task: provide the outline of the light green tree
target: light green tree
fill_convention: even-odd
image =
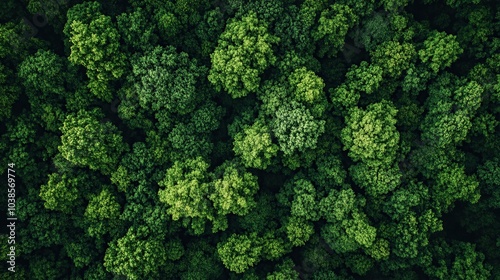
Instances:
[[[212,66],[208,77],[209,81],[216,86],[219,90],[223,89],[229,93],[233,98],[237,98],[245,96],[257,90],[260,83],[260,75],[270,66],[276,62],[276,58],[273,53],[272,45],[279,41],[279,38],[268,33],[267,24],[261,20],[259,20],[254,12],[250,13],[237,20],[233,20],[228,23],[225,30],[220,36],[218,45],[211,57]]]
[[[266,169],[271,162],[272,158],[276,156],[278,151],[278,146],[273,143],[270,128],[262,121],[258,120],[251,126],[245,127],[243,131],[235,135],[233,152],[240,157],[244,165],[247,167],[262,169]]]
[[[209,198],[212,202],[214,207],[219,215],[233,214],[243,216],[249,213],[256,205],[254,197],[258,190],[259,186],[258,187],[257,177],[246,171],[243,167],[236,163],[232,162],[226,162],[214,170],[213,192],[209,196]]]
[[[331,57],[337,53],[345,43],[345,38],[349,29],[354,26],[358,19],[349,6],[344,4],[335,3],[320,13],[318,28],[312,32],[315,41],[321,41],[321,46],[319,50],[319,54],[321,57],[325,55]]]
[[[238,273],[242,273],[259,262],[261,257],[262,246],[260,244],[259,238],[254,233],[249,235],[233,234],[224,241],[219,243],[217,246],[217,251],[220,259],[228,270]]]
[[[173,221],[181,219],[185,226],[189,226],[193,229],[195,233],[200,234],[204,232],[206,222],[213,219],[214,214],[211,202],[208,198],[210,192],[209,177],[207,170],[209,166],[202,158],[196,158],[183,161],[176,161],[173,166],[167,169],[164,179],[157,183],[164,188],[158,191],[160,201],[167,204],[167,213],[172,216]]]
[[[367,106],[366,111],[359,108],[353,108],[346,118],[346,126],[341,133],[344,150],[349,150],[349,156],[355,161],[359,161],[372,166],[389,165],[395,160],[399,139],[399,134],[395,126],[397,110],[391,102],[385,100],[378,103],[371,104]]]
[[[463,49],[461,48],[459,44],[456,40],[456,36],[442,32],[432,31],[429,36],[424,42],[425,49],[422,49],[418,51],[419,58],[431,68],[434,73],[437,73],[447,67],[451,66],[452,63],[457,60],[459,56],[463,53]]]
[[[180,257],[176,251],[169,248],[168,244],[157,238],[141,236],[135,229],[130,228],[124,236],[111,242],[104,255],[104,265],[107,270],[115,274],[123,276],[132,279],[154,278],[159,277],[160,269],[164,267],[172,256]]]
[[[98,120],[103,116],[97,108],[91,111],[81,110],[77,113],[68,115],[65,120],[61,129],[62,135],[59,150],[63,157],[72,163],[78,166],[86,166],[93,170],[98,170],[105,174],[109,174],[117,168],[119,158],[122,153],[128,150],[128,146],[124,142],[117,127],[109,122],[102,123]]]
[[[125,73],[125,56],[120,49],[120,36],[110,17],[101,14],[88,23],[78,20],[68,21],[71,46],[71,52],[68,60],[75,64],[85,66],[89,80],[88,86],[91,92],[99,98],[105,101],[110,102],[113,96],[109,83],[110,82],[119,78]]]

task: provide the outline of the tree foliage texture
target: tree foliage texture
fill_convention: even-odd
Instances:
[[[0,172],[7,184],[0,206],[7,210],[15,197],[15,229],[15,245],[10,231],[0,231],[0,258],[7,267],[15,248],[15,272],[1,270],[0,279],[144,279],[193,280],[216,279],[320,280],[343,279],[500,279],[500,6],[496,0],[337,0],[181,0],[75,1],[57,0],[0,0]]]

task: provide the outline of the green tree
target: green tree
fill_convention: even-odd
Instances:
[[[483,263],[484,261],[484,254],[477,252],[474,244],[463,242],[455,242],[449,244],[441,240],[436,242],[437,244],[431,247],[435,261],[432,265],[424,268],[425,273],[429,276],[439,278],[464,279],[489,279],[491,274],[490,273],[491,268]]]
[[[80,268],[91,265],[92,262],[99,262],[98,257],[99,252],[94,243],[92,239],[86,236],[80,236],[79,238],[73,241],[64,244],[64,249],[69,257],[73,260],[74,266]]]
[[[365,61],[362,61],[359,66],[353,65],[346,74],[346,79],[349,87],[356,91],[364,92],[368,94],[372,93],[378,89],[383,79],[382,75],[383,73],[382,68],[377,65],[369,64]]]
[[[119,131],[116,126],[108,122],[102,123],[98,120],[103,115],[96,109],[90,111],[82,110],[75,114],[71,114],[67,116],[61,128],[62,135],[59,150],[63,157],[72,163],[78,166],[86,166],[93,170],[98,170],[105,174],[109,174],[117,168],[119,158],[122,153],[128,150],[128,146],[123,141]]]
[[[330,57],[337,53],[345,43],[345,38],[349,29],[357,22],[358,18],[353,12],[351,8],[348,5],[335,3],[326,9],[322,11],[318,21],[319,23],[317,29],[312,32],[315,41],[321,41],[322,44],[318,54],[322,57],[326,54]]]
[[[102,237],[105,233],[115,231],[119,226],[119,218],[121,211],[121,206],[118,202],[117,198],[111,191],[109,187],[105,186],[98,195],[92,195],[85,210],[84,217],[89,220],[89,225],[87,228],[87,232],[90,236],[97,237]]]
[[[215,85],[218,90],[224,89],[234,98],[244,97],[250,93],[256,92],[260,83],[260,76],[267,68],[275,63],[276,59],[273,53],[272,45],[279,41],[278,37],[272,36],[268,32],[266,23],[258,19],[256,13],[252,12],[238,20],[233,20],[228,23],[225,30],[220,36],[218,45],[211,57],[212,66],[209,73],[208,78],[211,83]]]
[[[373,166],[369,164],[364,163],[360,163],[350,167],[349,169],[351,177],[356,184],[364,188],[367,194],[373,196],[378,196],[386,194],[391,191],[395,189],[399,186],[401,178],[401,173],[398,167],[394,165],[390,166]]]
[[[352,109],[346,119],[346,126],[342,131],[342,141],[344,145],[344,150],[349,150],[349,156],[355,161],[359,161],[372,166],[389,165],[395,160],[398,147],[399,138],[399,134],[395,126],[397,110],[391,102],[385,100],[378,103],[371,104],[364,110],[357,108]]]
[[[475,203],[479,200],[480,196],[478,187],[479,183],[475,177],[466,175],[463,167],[458,166],[458,164],[451,164],[438,173],[435,179],[435,184],[433,188],[431,194],[435,200],[436,206],[445,211],[450,210],[452,207],[454,202],[458,200],[472,202],[470,203]]]
[[[428,97],[427,104],[428,112],[421,124],[422,135],[422,139],[431,145],[439,148],[443,148],[453,144],[457,144],[464,140],[472,126],[471,120],[480,105],[483,88],[477,83],[473,81],[467,83],[458,81],[453,76],[447,75],[442,75],[434,85],[429,90],[432,94]]]
[[[385,76],[392,77],[399,77],[403,72],[405,70],[409,68],[412,61],[416,55],[415,49],[413,45],[408,43],[400,43],[396,41],[386,41],[378,46],[371,54],[372,59],[372,63],[381,67]]]
[[[456,36],[452,35],[448,35],[444,32],[433,31],[429,36],[429,38],[424,41],[424,49],[418,51],[419,58],[431,68],[434,73],[437,73],[441,70],[447,67],[451,66],[452,63],[457,60],[459,56],[463,53],[463,49],[461,48],[459,44],[456,40]]]
[[[71,52],[68,59],[71,63],[84,66],[86,68],[89,81],[88,87],[92,93],[102,100],[109,102],[112,100],[113,94],[109,83],[121,77],[125,71],[125,56],[120,49],[120,36],[110,17],[101,14],[96,16],[89,22],[79,18],[66,22],[70,35],[69,40],[71,44]]]
[[[208,243],[207,241],[197,240],[198,241],[189,242],[184,256],[181,260],[180,269],[183,271],[180,275],[182,280],[221,278],[224,267],[219,261],[216,248]]]
[[[78,178],[73,178],[65,174],[54,173],[49,175],[49,179],[47,184],[40,186],[40,197],[45,201],[44,204],[45,208],[53,210],[58,210],[65,213],[70,213],[75,203],[78,203],[77,199],[79,198],[77,187],[78,183]]]
[[[292,246],[303,246],[311,237],[315,232],[313,222],[309,221],[302,217],[290,216],[285,222],[284,227],[287,237]]]
[[[220,259],[228,270],[238,273],[242,273],[259,262],[261,255],[262,247],[255,233],[248,235],[233,234],[224,241],[217,244],[217,251]]]
[[[168,207],[167,213],[172,216],[173,221],[182,219],[185,226],[191,225],[195,233],[200,234],[204,232],[204,226],[207,221],[213,219],[214,215],[211,202],[208,198],[210,190],[208,169],[209,165],[200,158],[184,160],[184,162],[176,161],[172,167],[167,170],[164,179],[157,183],[164,188],[158,191],[159,198],[161,202],[166,203]]]
[[[291,216],[302,217],[308,220],[315,221],[319,220],[319,214],[317,206],[317,194],[315,186],[309,181],[305,179],[298,179],[293,182],[293,185],[289,186],[293,189],[294,194],[292,203],[291,204]]]
[[[200,81],[204,75],[206,70],[205,67],[197,65],[197,60],[189,58],[188,54],[183,52],[178,53],[173,46],[162,47],[158,46],[143,55],[132,59],[132,71],[133,75],[134,89],[140,104],[144,109],[149,109],[156,113],[156,118],[161,122],[168,122],[168,120],[161,117],[161,111],[165,110],[171,113],[186,114],[192,112],[198,104],[203,99],[203,94],[197,90],[201,85]]]
[[[132,12],[128,13],[124,13],[116,17],[117,23],[117,28],[119,32],[121,37],[127,46],[129,46],[131,50],[146,50],[155,45],[158,40],[158,36],[154,33],[154,29],[153,25],[149,22],[146,16],[146,12],[140,7]]]
[[[172,256],[178,257],[178,254],[172,254],[173,252],[162,240],[152,237],[145,238],[138,233],[131,227],[125,235],[119,239],[112,242],[107,249],[104,258],[104,266],[109,272],[132,279],[140,279],[152,277],[155,278],[160,276],[160,269],[164,268]]]
[[[301,102],[312,103],[319,100],[324,96],[323,93],[324,84],[323,80],[319,77],[312,71],[308,70],[304,67],[297,69],[289,76],[289,83],[293,86],[295,93],[297,101]]]
[[[266,277],[266,280],[296,280],[300,279],[299,274],[294,268],[295,265],[291,259],[285,259],[285,260],[280,263],[281,264],[276,265],[276,269],[273,273],[269,273]]]
[[[304,152],[307,148],[312,149],[316,148],[317,142],[319,137],[324,131],[324,127],[325,121],[316,119],[314,117],[306,107],[301,104],[293,101],[291,104],[283,104],[277,111],[272,125],[272,129],[276,138],[278,139],[280,150],[286,155],[290,155],[297,151]]]
[[[235,135],[234,142],[234,153],[239,156],[246,167],[262,169],[266,169],[271,163],[272,158],[276,156],[278,151],[278,147],[272,140],[270,128],[262,121],[257,120],[252,126],[248,126],[241,132]]]
[[[67,63],[64,58],[58,56],[50,51],[38,50],[35,54],[26,58],[19,66],[18,76],[21,78],[26,89],[26,93],[34,115],[35,115],[43,121],[41,124],[49,131],[58,131],[65,117],[63,98],[68,96],[66,88],[70,73],[67,68]]]
[[[19,87],[14,84],[9,78],[14,76],[14,72],[8,68],[2,63],[0,66],[0,105],[2,109],[0,111],[0,120],[10,117],[12,112],[12,107],[19,95],[20,91]]]
[[[236,163],[232,162],[226,162],[214,170],[213,192],[209,196],[209,198],[212,202],[214,207],[219,215],[233,214],[242,216],[248,214],[250,210],[256,206],[253,196],[257,193],[259,186],[258,187],[257,177],[246,171],[243,167]]]

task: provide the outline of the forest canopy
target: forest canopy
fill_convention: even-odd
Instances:
[[[392,0],[370,1],[338,0],[183,0],[161,1],[1,0],[0,8],[0,172],[5,181],[0,204],[5,219],[16,217],[15,229],[2,226],[0,251],[4,265],[0,279],[179,279],[183,280],[240,279],[296,280],[363,279],[500,279],[500,2],[495,0]]]

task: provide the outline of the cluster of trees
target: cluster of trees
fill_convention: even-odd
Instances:
[[[1,279],[311,279],[500,279],[500,5],[496,0],[385,0],[381,1],[325,0],[192,0],[158,1],[4,0],[0,5],[0,171],[6,177],[7,163],[15,162],[17,182],[17,264],[15,273],[0,271]],[[26,36],[26,18],[42,13],[49,23],[34,36]],[[7,261],[8,246],[6,228],[2,229],[1,260]],[[0,206],[7,210],[5,190]]]

